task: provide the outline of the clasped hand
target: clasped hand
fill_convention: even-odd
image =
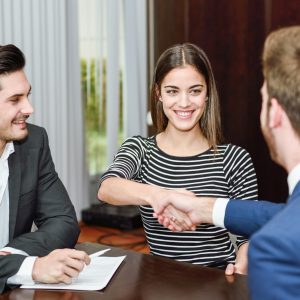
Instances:
[[[153,216],[157,218],[159,223],[170,230],[180,232],[178,231],[195,230],[197,225],[203,223],[212,223],[212,215],[215,199],[206,197],[196,197],[193,193],[186,190],[166,190],[159,194],[160,198],[153,201],[152,206],[154,210]],[[228,264],[224,274],[228,275],[233,275],[234,273],[247,274],[247,254],[248,244],[246,243],[241,246],[237,254],[236,264]]]
[[[194,206],[198,204],[197,198],[194,193],[191,192],[184,189],[176,189],[174,190],[163,190],[159,195],[159,199],[153,201],[152,206],[154,210],[153,216],[157,218],[159,223],[170,230],[179,232],[180,231],[195,230],[197,224],[201,223],[200,216],[198,216]]]

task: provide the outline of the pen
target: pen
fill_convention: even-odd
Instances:
[[[94,253],[89,255],[90,258],[97,257],[101,255],[110,250],[110,248],[106,249],[105,249]]]
[[[110,250],[110,248],[106,249],[105,249],[94,253],[89,255],[90,258],[98,257],[99,256]],[[78,282],[77,281],[78,277],[74,277],[73,279],[72,277],[72,283]]]

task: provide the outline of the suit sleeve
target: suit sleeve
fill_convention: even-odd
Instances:
[[[285,207],[285,204],[281,204],[264,201],[234,200],[229,201],[226,208],[225,215],[224,224],[227,229],[228,230],[233,233],[239,235],[249,238],[249,237],[263,226],[271,219],[280,211]]]
[[[1,269],[0,276],[0,294],[1,294],[5,291],[7,279],[17,273],[22,263],[26,257],[26,256],[21,255],[17,254],[11,254],[13,255],[0,256],[0,271]]]
[[[299,220],[299,216],[300,206],[297,200],[294,203],[286,205],[285,209],[278,213],[270,222],[254,235],[251,241],[249,249],[249,286],[251,295],[251,299],[256,300],[261,299],[268,300],[291,299],[299,299],[300,291],[300,286],[299,282],[300,274],[300,265],[299,252],[300,244],[299,237],[300,233]]]
[[[64,248],[73,248],[76,243],[79,233],[79,229],[74,208],[69,198],[68,193],[57,175],[51,155],[46,131],[42,128],[42,145],[39,151],[39,158],[37,170],[31,170],[32,173],[37,172],[36,197],[35,213],[33,220],[38,229],[34,232],[22,233],[15,232],[14,237],[6,246],[22,250],[32,256],[45,256],[55,249]],[[1,280],[0,288],[6,282],[8,278],[16,273],[26,256],[14,255],[0,256],[0,282]],[[25,165],[30,165],[30,158],[22,158]],[[17,216],[17,221],[22,218],[22,211],[20,210]],[[1,267],[5,265],[6,271]]]

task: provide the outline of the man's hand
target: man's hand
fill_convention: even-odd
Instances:
[[[164,215],[158,215],[157,217],[160,224],[172,231],[178,231],[176,232],[184,231],[195,230],[196,226],[192,223],[189,217],[186,213],[182,212],[171,205],[169,205],[164,209],[163,214]]]
[[[169,205],[174,199],[178,199],[178,201],[184,201],[185,197],[191,198],[195,198],[194,193],[189,191],[185,189],[160,189],[155,195],[154,199],[150,203],[154,210],[154,217],[158,218],[158,222],[167,228],[173,231],[195,230],[195,225],[191,221],[189,217],[185,212],[181,211],[173,206]]]
[[[51,252],[51,253],[44,257],[37,258],[34,265],[32,275],[33,280],[43,283],[64,283],[69,284],[72,282],[72,278],[77,278],[80,272],[83,270],[84,266],[90,264],[90,258],[85,252],[72,249],[59,249]]]
[[[153,203],[154,212],[153,216],[158,218],[159,223],[170,229],[177,232],[179,227],[184,228],[183,222],[189,224],[180,217],[184,214],[189,218],[191,226],[189,230],[195,229],[195,225],[203,223],[212,223],[212,213],[215,201],[215,198],[201,197],[196,197],[193,195],[185,193],[180,193],[176,191],[176,193],[171,194],[167,197],[163,197],[159,199],[156,203]],[[172,216],[170,212],[171,207],[179,212]],[[181,212],[181,215],[178,213]]]

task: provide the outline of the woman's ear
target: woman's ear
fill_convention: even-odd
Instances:
[[[158,85],[156,83],[155,88],[155,92],[158,100],[162,101],[159,89]]]

